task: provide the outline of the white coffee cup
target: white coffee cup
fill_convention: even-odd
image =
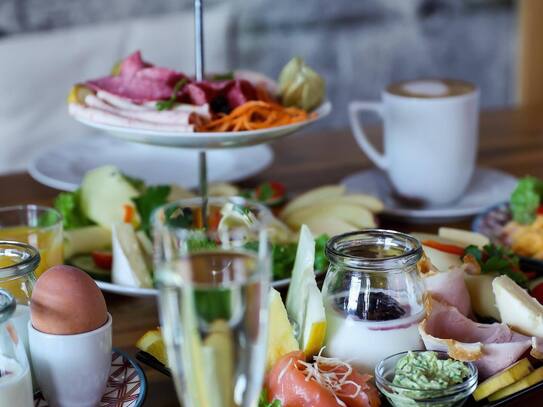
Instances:
[[[44,333],[35,329],[30,320],[28,328],[30,351],[35,374],[41,392],[50,405],[54,407],[94,407],[98,405],[104,393],[108,379],[111,366],[112,350],[112,317],[108,313],[108,320],[104,325],[93,331],[72,335],[57,335]]]
[[[352,101],[349,106],[350,121],[354,137],[363,151],[378,167],[386,172],[398,196],[431,205],[440,205],[449,203],[459,198],[468,186],[474,171],[478,142],[479,90],[473,85],[465,81],[429,79],[402,82],[388,86],[382,93],[382,102]],[[384,155],[377,151],[367,138],[358,116],[361,111],[376,112],[384,121]]]

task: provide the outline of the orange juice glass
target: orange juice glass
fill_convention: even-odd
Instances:
[[[0,240],[8,240],[26,243],[36,248],[39,252],[41,260],[35,272],[36,277],[39,277],[44,271],[53,266],[63,263],[63,235],[62,218],[59,212],[52,208],[35,205],[20,205],[15,206],[0,208]]]

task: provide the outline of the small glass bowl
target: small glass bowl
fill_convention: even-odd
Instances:
[[[409,352],[402,352],[383,359],[375,369],[375,379],[377,387],[386,397],[392,406],[397,407],[459,407],[463,405],[471,394],[475,391],[478,383],[478,371],[474,364],[470,362],[464,362],[468,367],[470,372],[468,377],[461,383],[442,390],[420,390],[408,388],[393,384],[394,374],[396,366],[399,360]],[[445,359],[449,358],[446,352],[436,352],[439,359]],[[422,350],[413,352],[427,352]]]

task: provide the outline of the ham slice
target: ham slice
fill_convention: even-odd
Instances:
[[[448,352],[449,356],[458,360],[474,362],[478,369],[480,378],[484,379],[511,365],[523,356],[532,347],[532,338],[512,331],[507,325],[498,323],[490,324],[483,324],[474,322],[461,313],[458,309],[435,300],[430,300],[428,306],[428,316],[419,324],[419,331],[424,342],[426,349],[431,350]]]
[[[177,132],[193,132],[194,130],[193,126],[188,124],[177,124],[177,125],[152,122],[145,121],[134,118],[130,118],[102,109],[96,107],[84,106],[73,103],[69,105],[69,113],[76,118],[87,121],[109,125],[123,127],[136,128],[144,130],[166,131]]]
[[[463,315],[468,316],[472,314],[471,309],[471,301],[468,289],[465,283],[463,268],[456,267],[444,272],[439,272],[425,276],[423,280],[425,284],[428,293],[435,299],[457,308]]]
[[[189,125],[192,113],[178,110],[172,110],[162,111],[147,109],[138,110],[128,109],[122,109],[109,104],[94,95],[88,95],[85,99],[85,103],[87,107],[99,109],[115,115],[129,119],[134,119],[152,123],[168,125]]]

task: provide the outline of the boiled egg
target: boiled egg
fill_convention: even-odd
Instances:
[[[60,265],[51,268],[41,275],[35,286],[32,294],[30,307],[31,311],[31,321],[34,328],[44,333],[62,335],[70,335],[93,331],[105,324],[108,318],[106,303],[102,293],[94,281],[89,275],[75,267]]]

